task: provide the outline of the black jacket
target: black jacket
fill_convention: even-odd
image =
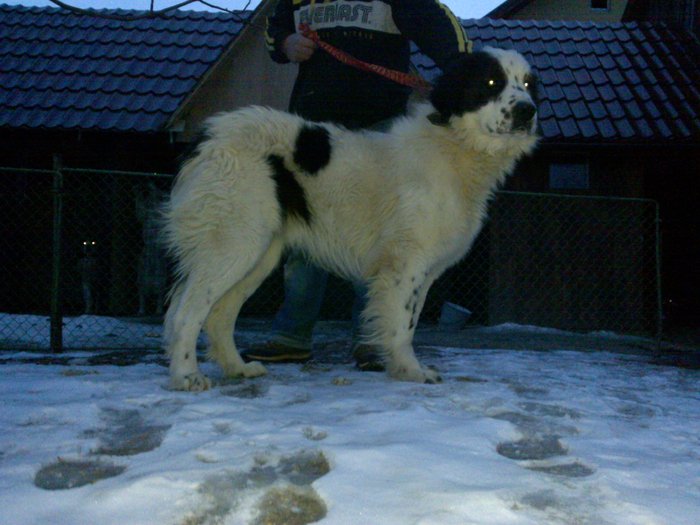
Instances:
[[[300,23],[305,22],[318,32],[321,39],[361,60],[405,72],[409,71],[411,40],[441,68],[462,53],[471,52],[471,46],[457,18],[437,0],[279,0],[273,15],[269,17],[266,39],[272,59],[281,63],[289,62],[281,47],[285,38],[297,30]],[[291,97],[289,110],[306,118],[317,121],[330,120],[353,128],[365,126],[404,113],[410,89],[371,73],[361,71],[341,63],[321,49],[317,49],[311,59],[299,64],[299,72]]]

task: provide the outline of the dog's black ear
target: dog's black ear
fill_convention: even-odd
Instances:
[[[430,94],[430,102],[436,110],[439,117],[431,115],[429,119],[433,124],[440,125],[445,125],[449,120],[450,116],[458,113],[461,106],[464,95],[464,87],[467,79],[467,75],[474,61],[472,55],[462,55],[446,67],[438,78]]]
[[[506,76],[498,60],[492,55],[486,52],[474,52],[476,53],[462,55],[447,66],[444,70],[442,75],[438,78],[430,95],[430,101],[441,117],[441,121],[448,121],[452,115],[460,115],[477,109],[499,95],[506,83]]]

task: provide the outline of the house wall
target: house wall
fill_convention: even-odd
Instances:
[[[700,187],[697,183],[697,168],[700,164],[700,147],[689,145],[672,152],[662,151],[649,160],[645,183],[647,195],[658,202],[660,207],[660,226],[662,241],[662,289],[664,297],[665,323],[668,328],[674,329],[685,326],[697,329],[700,325],[700,242],[700,215],[697,210],[700,199]]]
[[[620,22],[629,0],[610,0],[610,7],[609,11],[592,10],[590,0],[536,0],[529,3],[516,13],[512,14],[507,18],[529,20],[533,19],[552,20],[573,20],[603,22]]]
[[[197,134],[206,118],[221,111],[228,111],[250,105],[262,105],[285,110],[287,108],[291,91],[297,72],[297,66],[293,64],[279,64],[272,61],[267,50],[262,29],[256,26],[251,26],[237,40],[233,49],[226,53],[223,60],[213,68],[212,72],[188,103],[173,127],[181,132],[179,140],[189,141]]]
[[[542,147],[533,157],[525,159],[521,162],[516,173],[508,179],[505,189],[515,191],[557,193],[594,196],[609,196],[631,198],[642,198],[644,194],[644,175],[649,162],[642,147],[612,147],[560,146],[548,145]],[[569,189],[563,190],[550,187],[550,166],[556,163],[567,163],[582,164],[588,166],[589,185],[587,189]]]
[[[700,32],[700,1],[696,0],[639,0],[630,4],[625,14],[623,21],[644,20],[655,22],[664,22],[673,27],[683,28],[697,33]]]

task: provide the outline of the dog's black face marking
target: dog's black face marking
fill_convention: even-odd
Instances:
[[[321,126],[305,124],[300,131],[295,143],[295,149],[293,157],[295,163],[302,169],[309,174],[315,174],[329,163],[331,155],[331,144],[328,130]]]
[[[441,122],[446,123],[452,115],[459,115],[476,110],[489,102],[497,99],[501,94],[507,83],[507,76],[498,60],[490,54],[485,52],[477,52],[472,54],[462,56],[444,71],[443,75],[439,78],[430,96],[430,101],[439,113]]]
[[[269,155],[266,162],[272,167],[272,175],[276,185],[276,195],[284,218],[293,216],[303,220],[308,224],[311,220],[311,214],[307,202],[304,190],[295,179],[293,173],[285,167],[283,158],[277,155]]]

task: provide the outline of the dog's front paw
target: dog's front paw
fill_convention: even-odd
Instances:
[[[419,366],[417,367],[403,367],[399,366],[399,367],[389,369],[389,375],[396,380],[412,382],[434,384],[441,383],[442,379],[436,369]]]
[[[430,384],[435,384],[442,383],[442,378],[439,373],[435,368],[432,367],[422,368],[425,378],[423,382]]]
[[[251,361],[253,362],[246,363],[243,368],[242,375],[247,378],[250,378],[265,375],[267,374],[267,370],[261,363],[256,361]]]
[[[199,392],[207,390],[211,388],[211,381],[206,376],[199,372],[189,374],[180,376],[171,376],[170,380],[169,387],[172,390],[195,392]]]

